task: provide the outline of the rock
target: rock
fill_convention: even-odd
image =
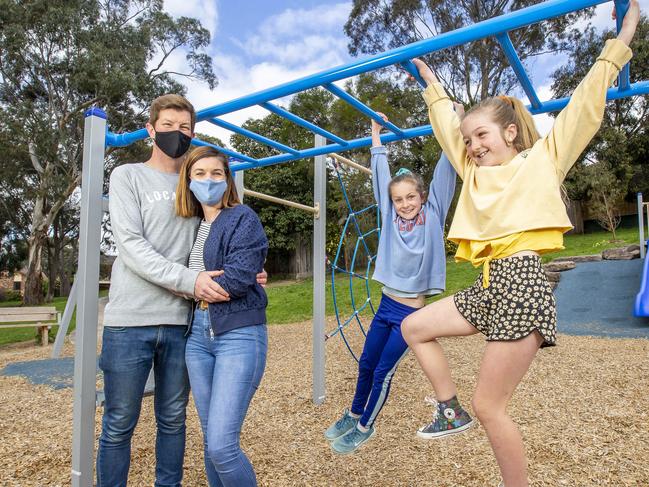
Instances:
[[[575,263],[587,262],[600,261],[602,260],[602,254],[595,254],[593,255],[585,255],[575,256],[561,257],[553,259],[552,263],[560,262],[571,261]]]
[[[604,250],[602,254],[603,259],[608,260],[631,260],[640,257],[640,252],[639,248],[631,251],[627,251],[627,247],[622,248],[616,248]]]
[[[543,266],[546,271],[553,272],[561,272],[575,268],[576,264],[572,261],[564,260],[566,261],[560,261],[558,262],[554,261],[547,264]]]
[[[630,245],[625,248],[627,252],[631,252],[640,251],[640,246],[637,244],[634,244]]]
[[[548,281],[551,283],[558,283],[562,275],[558,272],[549,271],[545,271]]]
[[[558,282],[550,281],[550,285],[552,290],[554,291],[557,287],[558,286]]]

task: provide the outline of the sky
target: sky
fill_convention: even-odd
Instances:
[[[211,91],[206,84],[180,79],[188,88],[187,96],[198,110],[309,75],[353,60],[347,51],[347,38],[342,30],[352,8],[352,1],[313,0],[165,0],[165,10],[174,17],[185,16],[198,18],[213,36],[207,53],[212,56],[214,69],[220,84]],[[549,75],[558,65],[556,56],[544,56],[530,66],[529,72],[541,101],[551,98]],[[238,125],[250,117],[259,118],[269,113],[258,106],[221,117]],[[598,6],[593,23],[598,29],[614,25],[610,17],[611,3]],[[197,127],[197,131],[217,136],[227,144],[231,133],[203,121]],[[553,120],[546,115],[535,116],[536,124],[542,134],[547,133]],[[170,67],[181,69],[185,61],[183,52],[178,52],[170,61]],[[649,0],[639,0],[642,12],[649,12]]]

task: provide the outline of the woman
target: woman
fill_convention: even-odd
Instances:
[[[261,380],[265,366],[267,347],[266,315],[267,296],[255,277],[261,271],[267,252],[268,242],[258,217],[250,208],[240,203],[226,156],[211,147],[201,147],[191,152],[182,166],[176,196],[176,213],[184,217],[198,217],[202,219],[190,257],[189,268],[201,271],[224,270],[223,274],[213,279],[223,290],[220,302],[210,303],[202,301],[195,303],[185,357],[193,395],[203,431],[205,464],[209,486],[257,486],[253,468],[239,444],[240,431],[250,402]]]

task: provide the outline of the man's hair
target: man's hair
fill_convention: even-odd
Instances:
[[[179,111],[186,111],[190,113],[191,119],[191,129],[193,133],[196,120],[196,113],[192,104],[183,96],[176,94],[166,94],[155,99],[152,103],[150,109],[149,123],[153,126],[158,119],[161,111],[167,109],[173,109]]]

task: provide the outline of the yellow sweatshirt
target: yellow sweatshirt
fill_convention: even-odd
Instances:
[[[460,129],[460,120],[440,83],[429,84],[423,95],[429,109],[429,117],[435,136],[463,182],[462,188],[448,238],[460,245],[456,259],[472,261],[476,265],[495,258],[501,258],[523,250],[535,250],[540,253],[560,249],[562,244],[561,235],[572,228],[565,206],[560,195],[560,187],[567,173],[600,127],[606,102],[606,92],[621,69],[631,58],[631,50],[620,40],[608,40],[597,61],[573,93],[570,101],[557,117],[550,133],[537,141],[531,149],[521,152],[510,161],[499,166],[478,166],[468,156]],[[536,239],[533,248],[511,245],[511,241],[503,246],[511,251],[497,254],[483,252],[491,244],[504,237],[512,236],[512,240],[520,240],[512,234],[543,229],[551,230],[534,234],[548,238]]]

